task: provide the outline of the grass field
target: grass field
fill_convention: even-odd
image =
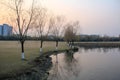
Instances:
[[[25,44],[25,56],[27,60],[28,61],[22,61],[21,58],[21,46],[19,42],[17,41],[0,41],[0,76],[11,75],[15,74],[14,73],[22,71],[31,67],[31,65],[27,63],[30,61],[34,59],[38,56],[40,55],[39,50],[40,42],[38,41],[26,41]],[[44,42],[43,48],[43,52],[45,52],[50,51],[55,49],[55,42]],[[60,42],[59,47],[58,49],[63,50],[61,49],[66,49],[67,47],[65,42]]]

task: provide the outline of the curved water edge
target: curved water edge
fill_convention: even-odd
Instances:
[[[56,52],[58,51],[52,51],[45,53],[47,54],[41,55],[42,56],[36,58],[33,62],[30,62],[35,66],[29,70],[27,70],[23,73],[19,75],[10,78],[4,79],[7,80],[100,80],[120,80],[120,75],[119,77],[120,71],[119,69],[120,65],[120,48],[93,48],[89,47],[85,48],[81,47],[78,52],[74,52],[73,50],[63,50]],[[0,80],[2,80],[1,78]]]
[[[51,55],[53,64],[52,68],[51,68],[49,76],[47,80],[120,80],[120,75],[119,77],[120,71],[119,69],[120,65],[120,48],[85,48],[81,47],[83,48],[79,48],[79,51],[74,53],[64,53],[53,55]]]
[[[52,60],[50,56],[50,55],[55,54],[61,53],[62,52],[66,52],[64,51],[68,52],[71,51],[75,51],[78,49],[76,48],[72,49],[68,49],[55,51],[51,51],[44,53],[40,56],[36,58],[34,59],[36,60],[31,61],[30,64],[31,64],[35,67],[29,68],[31,69],[26,70],[21,73],[13,75],[0,78],[0,80],[47,80],[49,74],[49,70],[52,66]]]

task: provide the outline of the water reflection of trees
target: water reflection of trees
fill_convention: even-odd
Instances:
[[[119,46],[118,51],[120,51],[120,47]]]
[[[52,75],[51,73],[48,79],[49,80],[71,80],[69,79],[75,80],[71,78],[75,77],[75,79],[78,75],[80,71],[79,69],[80,69],[78,65],[77,66],[78,62],[77,59],[74,58],[74,53],[72,52],[68,53],[64,53],[64,56],[62,56],[62,59],[58,57],[61,57],[57,54],[56,53],[55,58],[56,58],[53,64],[52,73],[51,71]]]
[[[74,56],[74,52],[68,52],[70,53],[65,53],[65,57],[64,57],[66,64],[66,68],[68,71],[68,75],[72,75],[73,76],[78,77],[78,75],[80,72],[80,68],[78,67],[81,67],[77,64],[79,64],[78,61]]]
[[[117,49],[119,50],[120,48],[118,47],[79,47],[85,50],[83,51],[86,53],[90,51],[94,52],[95,51],[99,52],[108,53],[110,50]]]
[[[53,62],[52,75],[51,73],[48,79],[49,80],[64,80],[62,74],[63,70],[62,72],[63,68],[62,67],[59,63],[58,54],[56,54],[55,57],[55,61]]]

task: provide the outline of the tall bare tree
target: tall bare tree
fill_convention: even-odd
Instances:
[[[15,20],[11,23],[15,25],[13,25],[14,30],[19,37],[19,40],[21,44],[21,53],[22,51],[21,57],[24,61],[25,57],[24,52],[24,44],[26,39],[27,33],[30,27],[34,20],[34,15],[35,1],[33,0],[30,7],[28,8],[30,9],[25,8],[24,1],[26,0],[9,0],[7,1],[8,3],[9,4],[5,3],[4,2],[5,6],[7,6],[10,10],[10,12],[7,13],[10,13],[11,12],[11,14],[16,14],[11,16],[13,17],[10,18],[14,18],[10,20]]]
[[[37,14],[36,19],[36,20],[33,27],[35,30],[39,38],[40,42],[40,53],[42,53],[43,42],[45,41],[45,37],[46,39],[50,31],[52,26],[48,24],[51,24],[51,19],[49,19],[47,12],[47,10],[46,9],[42,7],[38,7],[36,10],[36,16]]]
[[[59,40],[61,36],[62,38],[64,27],[64,22],[65,18],[62,16],[53,16],[51,19],[52,33],[53,37],[54,36],[56,43],[56,51],[57,51],[59,43]]]

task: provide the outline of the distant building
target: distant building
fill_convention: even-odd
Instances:
[[[12,31],[13,27],[8,25],[9,24],[2,24],[4,25],[0,25],[0,36],[8,36],[12,35]]]

